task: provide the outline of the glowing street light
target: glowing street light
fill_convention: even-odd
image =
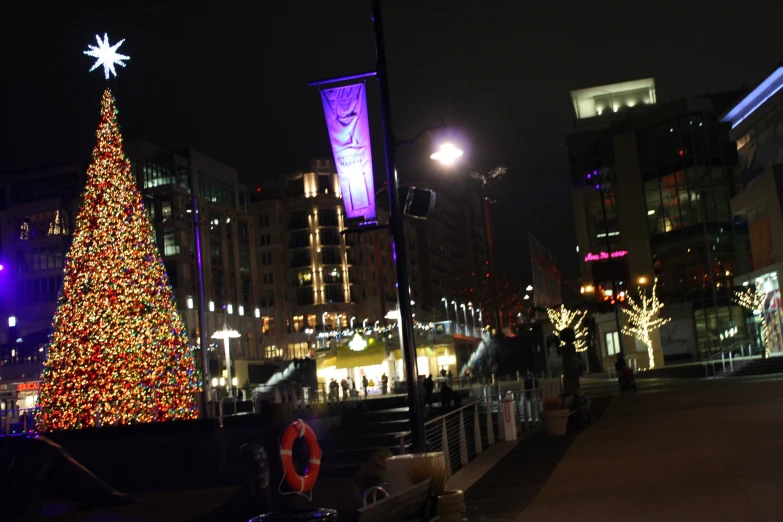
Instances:
[[[448,299],[445,297],[444,297],[440,300],[444,302],[445,311],[446,315],[446,320],[448,323],[449,319]]]
[[[530,292],[533,291],[533,286],[531,285],[529,285],[526,287],[526,291]]]
[[[431,159],[438,161],[445,165],[453,165],[457,159],[463,155],[463,151],[451,143],[445,143],[440,145],[439,150],[435,152],[431,155]]]
[[[239,338],[242,336],[238,331],[231,329],[224,325],[223,329],[215,332],[212,336],[213,339],[222,339],[224,342],[224,347],[226,363],[226,367],[228,382],[232,383],[231,374],[231,364],[230,353],[229,340],[233,338]],[[233,396],[233,390],[230,390],[229,395]]]

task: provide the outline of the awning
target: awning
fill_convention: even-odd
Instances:
[[[323,357],[318,357],[316,360],[317,369],[319,370],[325,368],[336,366],[337,357],[336,354],[330,354]]]
[[[352,351],[348,345],[337,346],[336,365],[336,369],[342,369],[371,366],[382,364],[385,357],[385,348],[384,343],[374,343],[367,346],[364,350],[358,351]]]

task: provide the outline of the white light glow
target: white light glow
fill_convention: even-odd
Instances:
[[[445,165],[452,165],[457,159],[463,155],[463,151],[459,149],[450,143],[447,143],[440,145],[439,150],[431,155],[432,160],[439,161]]]
[[[361,335],[357,333],[353,338],[348,344],[351,351],[363,351],[368,345],[367,341],[363,339]]]
[[[8,326],[11,327],[15,327],[16,325],[16,317],[14,316],[9,316],[8,321]]]
[[[187,308],[189,309],[193,309],[194,307],[194,302],[192,297],[188,297],[187,300]]]
[[[109,43],[107,33],[102,41],[99,35],[95,35],[99,46],[88,45],[88,50],[83,54],[96,58],[96,62],[90,70],[90,73],[100,66],[104,66],[105,78],[108,80],[111,74],[117,76],[115,65],[125,66],[124,60],[129,60],[128,56],[117,53],[117,49],[122,45],[124,39],[120,41],[112,46]]]
[[[648,210],[647,214],[650,215],[654,215],[656,212],[656,210],[654,209],[650,209],[652,210]]]

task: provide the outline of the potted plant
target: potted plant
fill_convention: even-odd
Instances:
[[[554,436],[560,436],[565,435],[570,411],[564,407],[563,400],[560,395],[551,395],[543,399],[543,410],[541,414],[547,434]]]
[[[464,494],[462,490],[446,490],[447,476],[444,458],[449,458],[441,453],[435,458],[426,458],[414,460],[407,469],[408,477],[414,485],[430,478],[430,495],[436,498],[436,513],[440,522],[459,522],[461,518],[461,512],[464,499]]]

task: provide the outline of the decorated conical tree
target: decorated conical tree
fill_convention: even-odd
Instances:
[[[63,286],[54,320],[54,326],[43,374],[36,420],[37,429],[42,432],[105,425],[154,422],[198,417],[195,398],[199,383],[182,321],[174,305],[172,291],[155,240],[155,234],[124,153],[114,97],[108,87],[103,94],[97,138],[70,249],[66,260]]]

